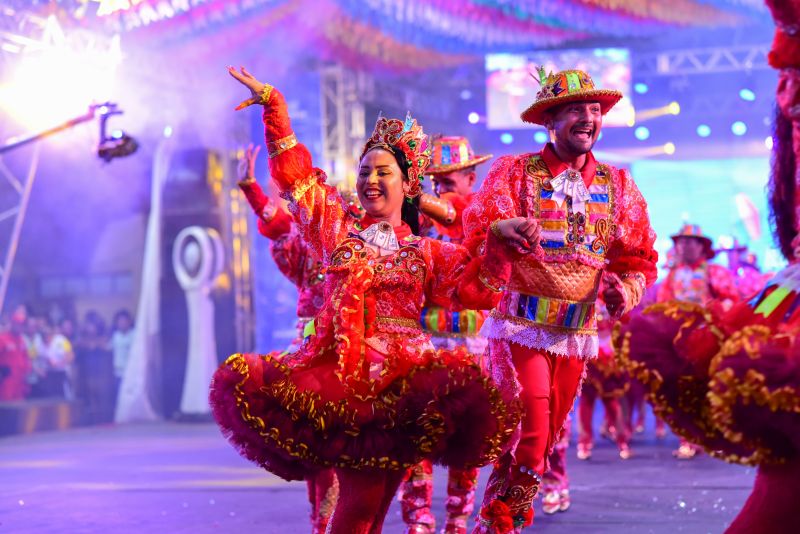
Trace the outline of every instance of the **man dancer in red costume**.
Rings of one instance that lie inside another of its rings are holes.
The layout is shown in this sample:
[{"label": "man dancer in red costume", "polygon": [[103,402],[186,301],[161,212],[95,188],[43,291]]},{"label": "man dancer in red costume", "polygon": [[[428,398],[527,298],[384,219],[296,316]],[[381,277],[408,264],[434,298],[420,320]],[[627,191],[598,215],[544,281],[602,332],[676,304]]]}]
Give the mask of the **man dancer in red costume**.
[{"label": "man dancer in red costume", "polygon": [[[448,202],[454,212],[452,217],[438,220],[432,219],[433,229],[439,240],[461,243],[464,239],[462,220],[463,212],[473,196],[472,189],[476,180],[476,166],[490,159],[491,155],[475,156],[468,140],[463,137],[437,137],[433,142],[431,161],[426,173],[432,176],[435,192],[439,198]],[[443,308],[430,306],[423,309],[421,320],[423,328],[430,333],[434,347],[452,349],[462,345],[479,362],[486,348],[486,340],[478,334],[485,316],[484,312],[477,310],[465,310],[453,312]],[[433,489],[433,467],[430,461],[423,461],[409,471],[409,476],[401,486],[400,495],[403,519],[407,526],[406,534],[435,533],[435,518],[431,512]],[[445,534],[466,534],[469,517],[473,511],[478,474],[478,468],[463,470],[450,468],[448,475]],[[428,203],[424,197],[420,203],[423,212]]]},{"label": "man dancer in red costume", "polygon": [[546,126],[554,140],[540,152],[499,158],[464,215],[466,246],[479,255],[488,232],[518,245],[518,257],[495,277],[482,273],[481,281],[496,292],[499,302],[481,330],[489,339],[489,369],[506,394],[519,396],[525,408],[517,445],[497,462],[489,482],[475,532],[503,533],[517,531],[532,523],[532,503],[546,468],[546,456],[555,444],[579,388],[587,359],[596,357],[598,350],[595,310],[596,299],[601,295],[614,319],[635,306],[656,277],[655,234],[651,228],[644,199],[628,173],[596,161],[591,150],[600,133],[604,114],[623,97],[620,92],[596,89],[589,75],[575,69],[548,75],[539,68],[541,88],[534,103],[522,115],[523,121]]}]

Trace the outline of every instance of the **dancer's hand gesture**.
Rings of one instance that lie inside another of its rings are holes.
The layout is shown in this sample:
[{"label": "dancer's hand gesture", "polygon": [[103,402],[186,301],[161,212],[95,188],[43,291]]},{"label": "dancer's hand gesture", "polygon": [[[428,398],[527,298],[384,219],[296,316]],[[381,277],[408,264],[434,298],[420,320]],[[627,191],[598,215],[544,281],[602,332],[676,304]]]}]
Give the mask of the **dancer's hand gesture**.
[{"label": "dancer's hand gesture", "polygon": [[246,149],[242,158],[240,158],[238,165],[238,175],[240,181],[247,182],[255,180],[255,165],[258,154],[262,146],[255,146],[251,143]]},{"label": "dancer's hand gesture", "polygon": [[610,316],[614,319],[618,319],[624,310],[624,296],[618,285],[614,284],[608,284],[603,291],[602,296]]},{"label": "dancer's hand gesture", "polygon": [[497,230],[501,237],[508,241],[515,243],[525,249],[531,250],[539,244],[541,232],[541,228],[536,220],[523,217],[516,217],[496,222],[496,226]]},{"label": "dancer's hand gesture", "polygon": [[241,71],[237,71],[235,67],[231,66],[228,66],[228,71],[230,75],[250,90],[251,98],[250,98],[243,101],[234,109],[239,110],[252,105],[262,103],[261,101],[264,90],[267,85],[259,81],[243,67],[240,67]]}]

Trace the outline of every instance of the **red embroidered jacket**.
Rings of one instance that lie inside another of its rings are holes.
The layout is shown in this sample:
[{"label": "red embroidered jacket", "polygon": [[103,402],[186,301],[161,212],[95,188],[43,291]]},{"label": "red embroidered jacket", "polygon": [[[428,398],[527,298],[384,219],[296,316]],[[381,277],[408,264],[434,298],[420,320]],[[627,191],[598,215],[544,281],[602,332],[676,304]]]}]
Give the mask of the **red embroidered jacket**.
[{"label": "red embroidered jacket", "polygon": [[518,216],[536,219],[542,230],[541,242],[533,251],[524,254],[502,274],[507,287],[484,327],[487,337],[506,340],[561,355],[595,357],[598,349],[595,308],[601,281],[618,286],[625,297],[625,311],[632,309],[639,301],[645,289],[655,281],[657,254],[653,248],[655,237],[648,218],[646,203],[628,172],[595,161],[590,152],[578,179],[585,187],[583,197],[576,200],[563,188],[566,181],[576,182],[549,144],[539,153],[500,157],[494,164],[483,184],[464,214],[465,246],[479,253],[492,222]]}]

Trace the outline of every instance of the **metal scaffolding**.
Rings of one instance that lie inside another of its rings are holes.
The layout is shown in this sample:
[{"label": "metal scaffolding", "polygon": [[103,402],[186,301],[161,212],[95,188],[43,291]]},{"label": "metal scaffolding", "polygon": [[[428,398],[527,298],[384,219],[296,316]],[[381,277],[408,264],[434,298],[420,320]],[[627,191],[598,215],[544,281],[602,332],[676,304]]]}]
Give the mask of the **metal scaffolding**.
[{"label": "metal scaffolding", "polygon": [[320,87],[322,118],[322,131],[323,165],[329,172],[329,178],[332,184],[342,184],[352,189],[355,179],[354,171],[359,154],[357,152],[365,136],[365,113],[363,104],[358,91],[359,82],[363,78],[363,74],[351,72],[338,65],[322,67]]},{"label": "metal scaffolding", "polygon": [[770,68],[767,62],[767,54],[770,48],[769,43],[749,45],[721,46],[702,48],[672,50],[660,52],[635,54],[633,58],[633,72],[638,76],[674,76],[696,74],[712,74],[717,73],[761,70]]}]

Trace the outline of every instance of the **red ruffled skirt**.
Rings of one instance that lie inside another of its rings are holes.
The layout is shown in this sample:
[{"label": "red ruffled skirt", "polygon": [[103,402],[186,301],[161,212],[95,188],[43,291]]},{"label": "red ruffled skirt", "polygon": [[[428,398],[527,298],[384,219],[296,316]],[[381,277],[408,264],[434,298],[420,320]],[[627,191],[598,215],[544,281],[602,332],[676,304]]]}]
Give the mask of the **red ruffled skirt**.
[{"label": "red ruffled skirt", "polygon": [[620,360],[636,379],[644,383],[655,411],[681,436],[704,447],[710,454],[735,462],[752,465],[781,462],[800,456],[800,322],[795,298],[791,295],[772,313],[765,315],[759,305],[771,293],[769,288],[748,303],[741,303],[727,313],[686,303],[672,302],[652,306],[623,326],[617,340]]},{"label": "red ruffled skirt", "polygon": [[277,359],[278,353],[266,355],[238,354],[230,357],[217,371],[211,385],[210,400],[214,416],[229,441],[247,458],[286,480],[299,480],[319,468],[338,467],[361,469],[406,469],[424,459],[459,468],[482,466],[495,460],[504,452],[521,417],[519,404],[504,402],[493,383],[464,351],[428,351],[414,358],[414,363],[368,398],[357,398],[340,380],[336,352],[332,350],[314,357],[304,365],[296,364],[304,358],[290,359],[287,365]]}]

